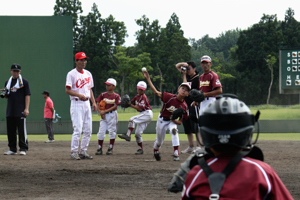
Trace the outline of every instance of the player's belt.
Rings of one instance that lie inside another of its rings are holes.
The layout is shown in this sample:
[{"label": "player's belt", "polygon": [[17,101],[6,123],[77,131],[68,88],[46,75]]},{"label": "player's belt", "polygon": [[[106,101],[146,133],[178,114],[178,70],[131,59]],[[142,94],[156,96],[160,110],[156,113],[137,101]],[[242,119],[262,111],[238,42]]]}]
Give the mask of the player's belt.
[{"label": "player's belt", "polygon": [[75,98],[75,101],[86,101],[90,99],[87,98],[84,100],[79,99]]},{"label": "player's belt", "polygon": [[170,118],[168,118],[160,116],[161,119],[162,117],[163,121],[170,121]]}]

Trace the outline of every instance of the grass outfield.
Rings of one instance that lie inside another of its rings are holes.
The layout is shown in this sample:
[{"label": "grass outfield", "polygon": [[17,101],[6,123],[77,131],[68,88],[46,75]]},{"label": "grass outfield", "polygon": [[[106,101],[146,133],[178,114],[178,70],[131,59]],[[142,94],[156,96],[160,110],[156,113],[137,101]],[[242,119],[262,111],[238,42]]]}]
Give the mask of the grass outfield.
[{"label": "grass outfield", "polygon": [[[280,106],[268,105],[259,105],[261,106],[256,106],[250,107],[252,114],[255,114],[259,109],[261,113],[260,118],[260,120],[273,120],[271,119],[277,120],[298,119],[300,119],[300,105],[289,106],[285,107]],[[137,115],[138,113],[135,109],[131,108],[124,109],[118,108],[118,120],[121,121],[127,121],[133,116]],[[153,120],[156,120],[160,111],[160,108],[154,108],[153,111]],[[100,121],[100,117],[97,113],[93,113],[93,121]]]},{"label": "grass outfield", "polygon": [[[258,140],[300,140],[300,133],[260,133]],[[28,138],[29,142],[32,141],[44,141],[48,139],[46,134],[41,135],[37,135],[36,134],[32,135],[28,135]],[[55,140],[58,141],[71,141],[72,134],[58,134],[56,135],[55,136]],[[143,140],[146,141],[155,141],[156,135],[154,134],[143,134]],[[179,134],[179,137],[181,141],[187,141],[187,138],[185,134]],[[0,135],[0,141],[7,141],[7,136],[5,135]],[[97,141],[97,135],[93,133],[91,140],[92,141]],[[167,134],[165,140],[166,141],[171,141],[171,138],[169,134]],[[120,139],[117,137],[116,141],[125,141],[121,139]],[[136,141],[135,140],[133,135],[132,138],[132,142]],[[106,136],[105,141],[106,141],[110,140]],[[257,134],[254,134],[253,138],[255,138]]]}]

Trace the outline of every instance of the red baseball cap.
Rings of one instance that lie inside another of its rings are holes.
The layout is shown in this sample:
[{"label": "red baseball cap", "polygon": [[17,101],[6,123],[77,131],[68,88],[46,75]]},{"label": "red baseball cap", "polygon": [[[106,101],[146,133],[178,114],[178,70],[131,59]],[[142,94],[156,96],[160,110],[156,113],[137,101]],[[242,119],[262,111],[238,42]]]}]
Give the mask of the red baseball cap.
[{"label": "red baseball cap", "polygon": [[89,57],[88,58],[84,52],[79,52],[75,54],[75,61],[78,60],[80,60],[86,58],[88,59]]}]

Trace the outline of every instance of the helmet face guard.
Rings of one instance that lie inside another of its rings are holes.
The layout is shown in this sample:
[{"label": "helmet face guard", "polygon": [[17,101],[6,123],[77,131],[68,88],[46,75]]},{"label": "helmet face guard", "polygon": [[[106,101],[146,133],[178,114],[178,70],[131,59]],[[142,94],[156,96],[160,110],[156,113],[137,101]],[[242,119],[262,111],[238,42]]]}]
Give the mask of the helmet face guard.
[{"label": "helmet face guard", "polygon": [[209,104],[205,109],[203,113],[199,119],[200,132],[203,144],[207,148],[213,147],[219,145],[226,145],[235,146],[240,148],[244,148],[251,145],[252,135],[253,135],[255,122],[258,120],[259,114],[255,116],[251,114],[250,110],[245,104],[234,97],[230,96],[222,96],[217,97],[217,100]]}]

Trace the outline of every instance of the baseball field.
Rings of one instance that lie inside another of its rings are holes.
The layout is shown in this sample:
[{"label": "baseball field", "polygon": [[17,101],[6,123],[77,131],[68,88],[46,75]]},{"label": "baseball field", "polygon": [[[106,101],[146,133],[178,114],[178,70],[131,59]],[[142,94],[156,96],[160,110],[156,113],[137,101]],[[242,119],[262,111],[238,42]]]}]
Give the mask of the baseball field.
[{"label": "baseball field", "polygon": [[[71,134],[63,137],[69,139],[69,141],[57,140],[53,143],[46,144],[42,141],[29,141],[29,150],[26,156],[15,155],[11,156],[0,154],[0,186],[2,189],[0,195],[0,199],[33,200],[31,199],[52,200],[58,200],[107,199],[107,200],[118,199],[129,199],[133,200],[144,199],[162,199],[167,200],[180,199],[180,194],[170,193],[166,190],[174,172],[179,168],[181,162],[185,160],[188,156],[187,154],[180,154],[181,161],[175,163],[172,159],[173,148],[171,147],[170,136],[166,135],[166,140],[161,149],[162,160],[158,162],[154,160],[152,147],[154,141],[144,141],[144,155],[134,155],[137,149],[134,139],[130,142],[117,140],[115,144],[114,154],[109,156],[107,155],[94,156],[93,160],[69,160]],[[265,157],[265,161],[274,168],[294,198],[295,199],[300,199],[300,185],[299,180],[300,168],[299,157],[300,147],[299,140],[259,140],[257,145],[263,150]],[[97,148],[97,143],[93,136],[88,152],[93,155]],[[0,144],[0,151],[3,152],[7,150],[7,142],[1,139]],[[104,143],[104,151],[109,146],[107,137]],[[181,149],[187,146],[187,140],[181,142]],[[45,134],[43,139],[46,139]]]},{"label": "baseball field", "polygon": [[[0,158],[0,187],[2,188],[0,194],[0,199],[33,200],[66,200],[99,199],[109,200],[128,199],[132,200],[149,199],[162,199],[167,200],[180,199],[180,194],[168,193],[167,188],[170,180],[181,164],[190,155],[184,154],[180,154],[181,161],[177,162],[173,161],[172,156],[173,150],[169,133],[166,138],[161,150],[162,161],[158,162],[154,159],[152,146],[155,139],[155,134],[143,134],[144,155],[135,155],[137,148],[134,135],[131,142],[127,142],[117,138],[114,149],[113,155],[105,155],[109,142],[108,136],[105,138],[104,147],[104,155],[96,156],[97,142],[96,134],[93,134],[91,140],[88,150],[89,154],[93,155],[93,160],[69,160],[70,149],[71,133],[67,135],[55,135],[55,142],[46,144],[47,135],[28,135],[29,143],[29,150],[26,156],[14,155],[13,156],[3,155],[4,152],[8,150],[6,135],[0,135]],[[266,163],[270,164],[276,171],[281,179],[295,199],[300,199],[300,164],[299,160],[300,144],[300,133],[289,133],[279,134],[265,133],[260,135],[257,145],[261,148],[264,153]],[[180,151],[187,147],[187,139],[185,134],[180,134]],[[119,116],[122,117],[121,111]]]}]

